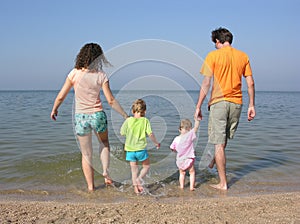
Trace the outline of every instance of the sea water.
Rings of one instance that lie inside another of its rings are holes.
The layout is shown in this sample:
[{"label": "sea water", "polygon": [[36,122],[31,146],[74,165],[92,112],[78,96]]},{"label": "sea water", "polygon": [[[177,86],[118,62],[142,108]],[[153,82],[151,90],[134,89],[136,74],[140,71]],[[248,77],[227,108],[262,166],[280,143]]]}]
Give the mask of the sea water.
[{"label": "sea water", "polygon": [[[124,139],[118,133],[124,119],[109,107],[103,95],[101,97],[108,119],[108,127],[111,150],[110,174],[115,181],[115,187],[106,188],[104,184],[99,156],[99,146],[97,140],[93,136],[94,160],[96,192],[92,194],[87,194],[85,181],[81,168],[81,154],[73,130],[74,93],[70,92],[65,101],[59,109],[57,121],[51,121],[50,116],[53,103],[58,91],[0,91],[0,198],[16,198],[21,197],[45,200],[70,200],[119,201],[134,197],[130,177],[130,168],[124,157],[125,153],[123,149]],[[257,115],[253,121],[247,122],[247,93],[244,94],[244,105],[238,129],[233,140],[229,141],[226,151],[227,157],[227,174],[229,189],[226,194],[230,196],[264,193],[296,191],[300,190],[300,122],[300,92],[258,92],[256,94],[256,109]],[[115,96],[126,111],[130,114],[130,108],[133,101],[138,98],[143,98],[147,104],[147,111],[146,116],[150,119],[153,132],[161,143],[161,148],[157,151],[149,138],[148,147],[151,164],[151,170],[145,179],[146,195],[165,198],[213,197],[218,195],[218,191],[210,188],[209,184],[218,182],[217,169],[199,169],[202,155],[207,147],[207,128],[208,112],[206,108],[207,102],[203,106],[203,121],[201,121],[195,144],[196,154],[196,190],[191,194],[188,189],[188,176],[186,177],[187,191],[178,190],[178,173],[175,163],[175,153],[171,152],[169,147],[173,139],[178,133],[179,121],[183,118],[189,118],[192,122],[199,91],[113,91]]]}]

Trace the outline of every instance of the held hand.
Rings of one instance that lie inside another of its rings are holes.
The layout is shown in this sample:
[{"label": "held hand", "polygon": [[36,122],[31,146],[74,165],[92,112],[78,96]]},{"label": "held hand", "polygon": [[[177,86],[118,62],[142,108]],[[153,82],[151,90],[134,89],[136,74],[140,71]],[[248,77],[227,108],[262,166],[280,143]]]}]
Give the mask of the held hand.
[{"label": "held hand", "polygon": [[156,149],[159,149],[160,147],[160,143],[159,143],[156,145]]},{"label": "held hand", "polygon": [[195,114],[194,115],[194,119],[197,120],[201,121],[202,119],[202,115],[201,108],[196,108]]},{"label": "held hand", "polygon": [[252,121],[256,115],[255,107],[253,106],[251,107],[249,107],[248,110],[247,114],[248,116],[248,121]]}]

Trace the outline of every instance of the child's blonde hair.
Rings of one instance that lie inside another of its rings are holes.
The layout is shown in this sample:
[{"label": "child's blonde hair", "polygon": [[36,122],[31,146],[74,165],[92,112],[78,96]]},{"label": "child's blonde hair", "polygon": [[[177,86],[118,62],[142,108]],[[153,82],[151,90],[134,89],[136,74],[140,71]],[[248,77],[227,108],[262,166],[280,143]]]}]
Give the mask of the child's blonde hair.
[{"label": "child's blonde hair", "polygon": [[138,100],[135,100],[132,106],[132,113],[136,113],[136,112],[141,114],[141,116],[145,116],[146,109],[146,105],[145,101],[141,99],[136,99]]},{"label": "child's blonde hair", "polygon": [[180,125],[179,129],[185,128],[183,129],[190,130],[192,127],[192,122],[188,119],[182,119],[180,123]]}]

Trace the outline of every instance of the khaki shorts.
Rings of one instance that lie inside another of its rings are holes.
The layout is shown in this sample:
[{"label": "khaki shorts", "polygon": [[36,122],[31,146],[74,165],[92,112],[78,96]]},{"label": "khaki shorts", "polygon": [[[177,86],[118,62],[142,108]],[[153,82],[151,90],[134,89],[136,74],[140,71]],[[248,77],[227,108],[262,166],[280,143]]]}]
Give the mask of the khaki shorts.
[{"label": "khaki shorts", "polygon": [[236,104],[231,102],[225,101],[221,101],[210,106],[209,120],[208,127],[208,132],[209,140],[208,138],[209,143],[214,144],[225,144],[227,138],[232,139],[237,128],[238,127],[242,106],[241,104]]}]

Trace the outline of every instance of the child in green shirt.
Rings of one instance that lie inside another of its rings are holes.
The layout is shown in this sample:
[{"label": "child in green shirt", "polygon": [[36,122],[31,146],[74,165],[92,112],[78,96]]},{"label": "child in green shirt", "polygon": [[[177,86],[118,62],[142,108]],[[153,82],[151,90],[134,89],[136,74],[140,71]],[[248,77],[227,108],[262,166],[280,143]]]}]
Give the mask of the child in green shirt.
[{"label": "child in green shirt", "polygon": [[[138,99],[133,103],[132,108],[133,117],[131,117],[125,120],[121,128],[120,133],[121,135],[126,136],[125,145],[126,157],[126,161],[130,162],[132,177],[132,181],[134,188],[135,193],[139,194],[144,192],[144,189],[142,185],[142,178],[146,175],[149,170],[150,166],[150,162],[148,153],[146,148],[147,144],[147,135],[152,140],[158,150],[160,148],[160,144],[157,140],[151,129],[150,121],[145,117],[146,109],[146,104],[144,100]],[[138,162],[142,162],[142,169],[139,174]]]}]

